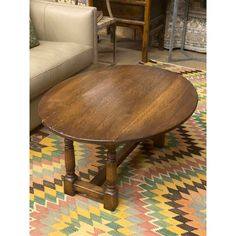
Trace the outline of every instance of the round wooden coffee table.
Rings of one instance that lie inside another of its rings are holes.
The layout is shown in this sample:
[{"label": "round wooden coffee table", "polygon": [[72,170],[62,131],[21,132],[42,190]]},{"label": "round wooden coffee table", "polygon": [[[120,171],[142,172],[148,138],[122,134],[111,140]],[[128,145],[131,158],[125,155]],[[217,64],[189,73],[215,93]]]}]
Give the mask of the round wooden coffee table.
[{"label": "round wooden coffee table", "polygon": [[[190,82],[176,73],[152,67],[140,65],[126,65],[120,66],[108,67],[104,69],[96,70],[74,76],[62,82],[54,87],[45,94],[41,100],[39,106],[39,114],[42,120],[42,123],[55,133],[61,136],[65,139],[65,160],[66,174],[64,178],[64,190],[66,194],[73,195],[76,193],[84,193],[91,197],[104,202],[104,208],[111,210],[115,210],[118,204],[118,190],[116,186],[117,174],[117,168],[119,165],[137,145],[140,141],[151,138],[156,146],[161,147],[164,145],[164,133],[176,127],[187,120],[192,114],[197,106],[198,98],[196,90]],[[90,182],[80,181],[75,173],[75,158],[74,154],[73,141],[86,142],[105,145],[108,151],[106,165]],[[123,148],[118,153],[116,150],[117,146],[124,144]],[[105,188],[101,187],[105,180]]]}]

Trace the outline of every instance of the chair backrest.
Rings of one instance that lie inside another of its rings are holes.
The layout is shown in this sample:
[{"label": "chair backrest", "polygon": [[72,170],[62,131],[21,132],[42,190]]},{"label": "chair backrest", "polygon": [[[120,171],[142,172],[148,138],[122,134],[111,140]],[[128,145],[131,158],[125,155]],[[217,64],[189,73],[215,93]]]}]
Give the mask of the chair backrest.
[{"label": "chair backrest", "polygon": [[[82,5],[93,6],[93,0],[75,0],[75,5]],[[110,0],[106,0],[106,7],[108,11],[110,17],[113,18],[113,14],[112,13],[110,4]]]},{"label": "chair backrest", "polygon": [[[116,19],[117,23],[132,24],[130,25],[144,26],[144,17],[143,20],[135,20],[131,18],[129,19],[127,18],[123,18],[114,16],[110,2],[110,0],[106,0],[106,6],[109,16]],[[138,3],[135,3],[135,1],[131,2],[133,1],[125,0],[127,1],[123,0],[125,1],[121,1],[120,4],[123,4],[123,7],[126,7],[126,5],[128,6],[133,5],[133,6],[137,4],[137,6],[145,8],[144,9],[144,15],[146,14],[147,10],[147,8],[150,8],[150,2],[151,0],[138,1]]]},{"label": "chair backrest", "polygon": [[110,0],[106,0],[106,5],[108,12],[109,16],[113,18],[113,15],[110,4]]},{"label": "chair backrest", "polygon": [[93,0],[75,0],[75,5],[80,5],[89,6],[93,6]]},{"label": "chair backrest", "polygon": [[86,6],[88,5],[88,0],[75,0],[75,5],[79,5]]}]

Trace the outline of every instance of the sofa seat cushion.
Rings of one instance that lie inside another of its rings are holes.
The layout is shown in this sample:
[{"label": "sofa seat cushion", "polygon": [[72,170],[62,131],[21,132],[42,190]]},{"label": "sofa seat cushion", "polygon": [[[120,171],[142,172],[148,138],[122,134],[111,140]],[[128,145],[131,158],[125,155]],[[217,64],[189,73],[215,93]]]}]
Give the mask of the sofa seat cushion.
[{"label": "sofa seat cushion", "polygon": [[62,42],[40,41],[40,45],[31,49],[30,50],[30,98],[31,100],[40,95],[55,85],[59,82],[75,74],[93,62],[93,51],[92,47],[87,46],[69,42]]}]

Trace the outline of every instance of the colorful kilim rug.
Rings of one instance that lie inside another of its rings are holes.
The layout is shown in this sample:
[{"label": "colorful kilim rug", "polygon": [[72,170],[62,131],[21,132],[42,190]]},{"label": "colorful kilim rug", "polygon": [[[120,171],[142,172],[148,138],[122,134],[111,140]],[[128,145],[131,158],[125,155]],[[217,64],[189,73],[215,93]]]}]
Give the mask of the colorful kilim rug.
[{"label": "colorful kilim rug", "polygon": [[[198,235],[202,236],[206,235],[206,118],[205,100],[206,96],[206,72],[174,65],[156,62],[145,64],[149,66],[154,66],[177,72],[192,82],[198,91],[199,101],[197,109],[191,118],[186,122],[166,135],[166,145],[163,149],[154,148],[149,140],[139,144],[119,168],[119,205],[115,211],[111,212],[104,209],[102,204],[78,195],[71,197],[63,194],[63,184],[61,177],[65,172],[63,139],[52,133],[44,127],[31,136],[30,151],[30,235],[34,236],[47,235],[54,236],[67,235],[82,236],[101,235],[126,236],[130,235],[141,236],[145,235],[149,236],[156,235],[169,236],[180,235],[191,236]],[[106,150],[101,146],[81,143],[74,143],[78,170],[76,170],[83,180],[90,180],[104,163],[104,155]]]}]

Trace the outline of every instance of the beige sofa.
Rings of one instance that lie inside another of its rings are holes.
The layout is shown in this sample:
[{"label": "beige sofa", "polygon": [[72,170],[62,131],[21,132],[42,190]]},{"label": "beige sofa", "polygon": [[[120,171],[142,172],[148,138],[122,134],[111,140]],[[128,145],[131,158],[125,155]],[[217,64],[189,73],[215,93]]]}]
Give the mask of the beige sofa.
[{"label": "beige sofa", "polygon": [[77,73],[97,61],[97,49],[96,8],[90,7],[84,7],[66,4],[35,0],[31,0],[30,5],[30,17],[36,32],[38,38],[40,42],[39,46],[30,49],[30,130],[36,128],[41,122],[37,110],[40,99],[46,91],[61,81]]}]

